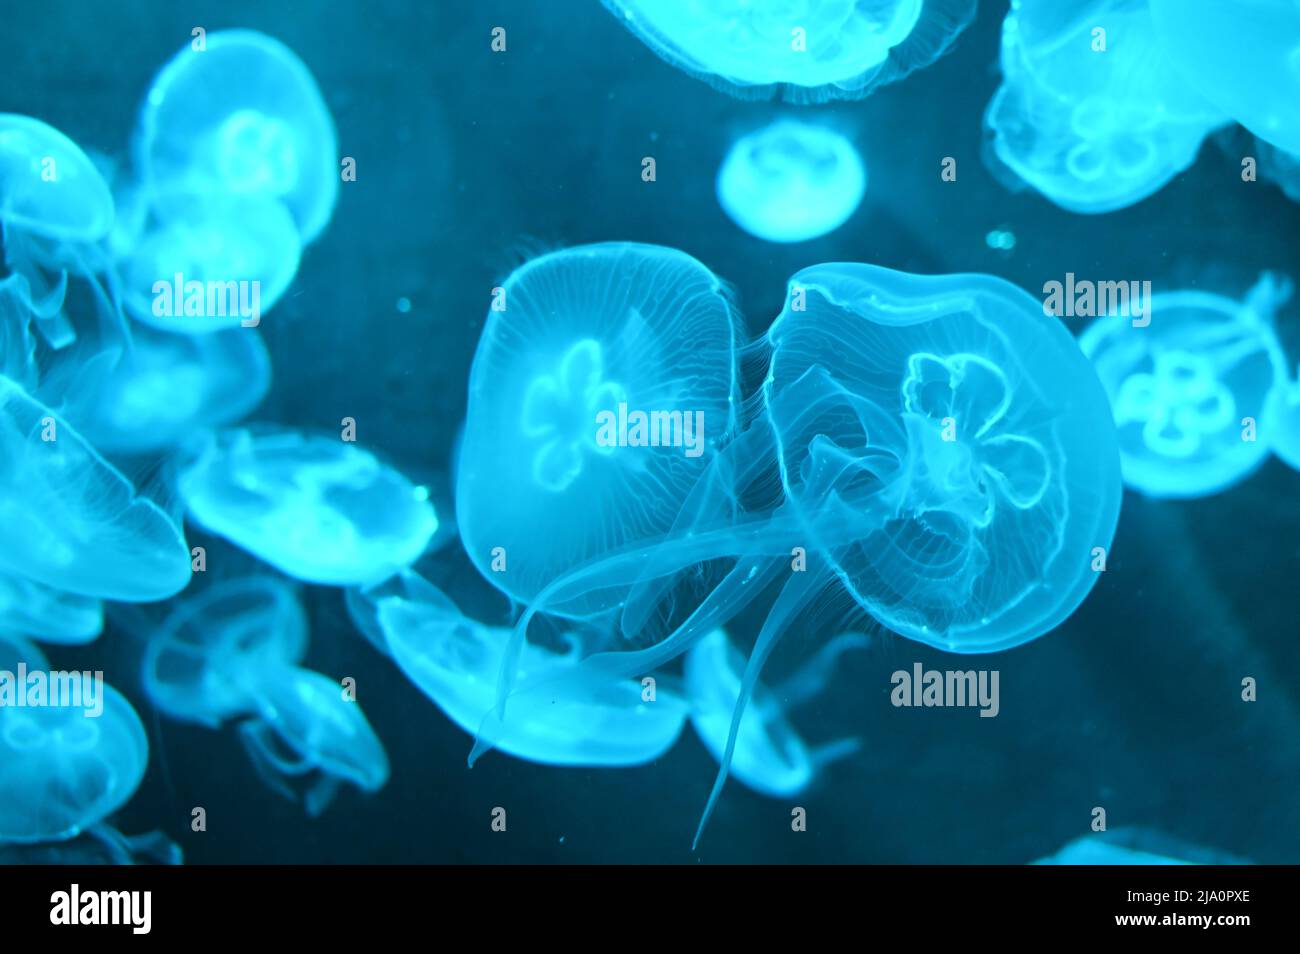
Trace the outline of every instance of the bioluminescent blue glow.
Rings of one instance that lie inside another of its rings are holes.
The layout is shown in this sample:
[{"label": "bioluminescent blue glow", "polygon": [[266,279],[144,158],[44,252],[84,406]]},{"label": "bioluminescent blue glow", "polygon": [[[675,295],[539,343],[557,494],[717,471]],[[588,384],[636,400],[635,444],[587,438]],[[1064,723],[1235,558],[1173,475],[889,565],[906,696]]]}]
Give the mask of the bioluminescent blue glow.
[{"label": "bioluminescent blue glow", "polygon": [[1021,180],[1064,209],[1081,213],[1104,213],[1131,205],[1153,194],[1193,163],[1204,137],[1228,117],[1189,87],[1174,69],[1164,46],[1158,40],[1146,4],[1123,0],[1092,0],[1086,13],[1053,0],[1015,0],[1003,26],[1001,61],[1003,82],[990,103],[985,118],[997,160]]},{"label": "bioluminescent blue glow", "polygon": [[19,575],[0,573],[0,631],[21,635],[46,643],[80,645],[91,642],[99,636],[104,626],[103,606],[101,600],[56,590]]},{"label": "bioluminescent blue glow", "polygon": [[867,169],[853,144],[841,134],[820,125],[784,119],[739,138],[729,151],[719,171],[716,186],[719,203],[736,224],[754,236],[773,242],[799,242],[817,238],[838,228],[851,217],[860,204],[867,187]]},{"label": "bioluminescent blue glow", "polygon": [[277,40],[254,30],[215,31],[185,47],[159,71],[149,90],[139,118],[136,153],[143,180],[150,189],[165,191],[178,187],[204,193],[219,192],[280,200],[292,215],[304,246],[318,237],[333,214],[340,182],[337,140],[333,120],[313,76],[297,55]]},{"label": "bioluminescent blue glow", "polygon": [[217,433],[179,475],[178,488],[190,518],[210,532],[223,536],[291,577],[321,584],[344,586],[378,582],[412,563],[426,550],[439,524],[425,489],[417,486],[354,442],[287,430],[252,430],[241,428]]},{"label": "bioluminescent blue glow", "polygon": [[975,15],[975,0],[738,0],[601,0],[617,18],[665,61],[742,99],[767,97],[777,92],[791,101],[815,103],[838,99],[857,99],[938,59]]},{"label": "bioluminescent blue glow", "polygon": [[[690,488],[707,469],[714,449],[733,432],[739,408],[737,319],[725,285],[698,261],[674,249],[629,243],[605,243],[545,254],[514,270],[496,294],[471,367],[467,416],[456,479],[456,512],[465,549],[484,577],[514,599],[528,601],[559,573],[617,547],[669,531]],[[610,606],[612,599],[598,592],[551,610],[581,616]]]},{"label": "bioluminescent blue glow", "polygon": [[1149,326],[1141,327],[1115,316],[1098,319],[1080,335],[1080,345],[1093,362],[1109,396],[1118,430],[1125,483],[1151,497],[1196,498],[1223,491],[1246,478],[1270,453],[1269,429],[1260,425],[1272,389],[1286,378],[1285,362],[1273,328],[1273,313],[1292,293],[1288,280],[1265,274],[1242,302],[1211,292],[1187,290],[1158,293],[1149,302]]}]

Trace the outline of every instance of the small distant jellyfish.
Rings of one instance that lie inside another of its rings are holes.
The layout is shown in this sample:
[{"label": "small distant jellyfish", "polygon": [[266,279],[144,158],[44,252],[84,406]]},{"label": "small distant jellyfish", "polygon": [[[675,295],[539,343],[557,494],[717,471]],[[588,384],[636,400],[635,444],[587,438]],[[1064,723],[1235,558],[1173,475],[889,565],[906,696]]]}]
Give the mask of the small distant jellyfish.
[{"label": "small distant jellyfish", "polygon": [[280,41],[256,31],[239,29],[208,33],[204,51],[187,45],[160,70],[150,88],[140,114],[135,152],[144,183],[149,190],[184,186],[200,192],[219,192],[280,200],[292,215],[304,246],[319,236],[333,214],[339,187],[337,138],[333,120],[310,70]]},{"label": "small distant jellyfish", "polygon": [[[1177,78],[1165,49],[1157,42],[1147,5],[1129,0],[1094,0],[1086,16],[1054,0],[1014,0],[1003,26],[1001,54],[1003,81],[986,110],[985,123],[991,143],[990,165],[1013,188],[1032,187],[1061,208],[1078,213],[1099,214],[1124,208],[1151,196],[1194,162],[1202,142],[1211,130],[1227,121],[1227,116]],[[1105,22],[1107,45],[1102,53],[1093,48],[1091,30],[1098,22]]]},{"label": "small distant jellyfish", "polygon": [[0,631],[18,634],[45,643],[72,645],[83,645],[96,639],[102,633],[104,622],[103,605],[100,600],[56,590],[16,574],[0,573]]},{"label": "small distant jellyfish", "polygon": [[1133,327],[1129,321],[1114,317],[1099,318],[1080,335],[1080,346],[1092,361],[1109,396],[1119,436],[1124,479],[1130,487],[1154,498],[1194,498],[1221,492],[1248,477],[1270,453],[1269,429],[1266,425],[1249,435],[1246,419],[1261,423],[1273,388],[1286,379],[1285,360],[1273,328],[1273,313],[1290,296],[1290,282],[1265,274],[1242,302],[1208,292],[1187,290],[1155,294],[1149,304],[1149,327]]},{"label": "small distant jellyfish", "polygon": [[790,120],[781,120],[739,139],[731,148],[718,173],[716,187],[718,198],[724,210],[742,229],[759,238],[774,242],[799,242],[817,238],[839,228],[858,208],[866,191],[867,175],[865,166],[855,147],[844,136],[823,126]]},{"label": "small distant jellyfish", "polygon": [[602,0],[606,7],[663,60],[725,92],[741,98],[766,98],[777,95],[794,102],[810,103],[863,98],[875,90],[939,59],[976,14],[974,0],[731,0]]},{"label": "small distant jellyfish", "polygon": [[226,538],[291,577],[325,585],[350,586],[377,582],[410,565],[426,551],[439,525],[426,488],[418,487],[356,443],[289,430],[254,430],[239,428],[215,434],[180,472],[178,490],[191,519],[206,530]]}]

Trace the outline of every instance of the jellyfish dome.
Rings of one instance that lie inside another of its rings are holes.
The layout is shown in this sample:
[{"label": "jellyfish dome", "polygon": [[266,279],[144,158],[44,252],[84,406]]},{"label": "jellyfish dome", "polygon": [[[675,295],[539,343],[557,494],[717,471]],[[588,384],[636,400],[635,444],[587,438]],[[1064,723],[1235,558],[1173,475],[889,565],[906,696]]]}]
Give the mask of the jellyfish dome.
[{"label": "jellyfish dome", "polygon": [[801,242],[820,237],[843,225],[859,207],[867,187],[866,167],[854,146],[842,135],[821,125],[788,120],[781,120],[739,139],[731,148],[718,173],[716,187],[719,203],[736,224],[752,235],[771,242]]},{"label": "jellyfish dome", "polygon": [[1222,3],[1217,0],[1150,0],[1151,14],[1180,79],[1262,139],[1292,153],[1300,153],[1300,4],[1292,0],[1252,0],[1248,3]]},{"label": "jellyfish dome", "polygon": [[[456,479],[456,513],[465,549],[484,577],[515,600],[527,601],[560,572],[616,547],[669,531],[687,494],[708,467],[712,451],[733,434],[739,409],[737,319],[726,288],[704,265],[680,251],[651,245],[607,243],[569,249],[535,258],[513,272],[497,292],[471,368],[466,424]],[[594,593],[554,611],[578,617],[609,608],[607,594]]]},{"label": "jellyfish dome", "polygon": [[939,59],[974,16],[976,0],[691,0],[603,0],[606,7],[663,60],[740,98],[765,98],[777,93],[794,102],[822,102],[838,99],[857,99]]},{"label": "jellyfish dome", "polygon": [[97,716],[83,706],[0,707],[0,842],[34,843],[71,839],[116,811],[130,799],[142,779],[148,759],[148,743],[142,725],[131,704],[112,687],[100,683],[102,712]]},{"label": "jellyfish dome", "polygon": [[93,243],[107,235],[114,222],[114,202],[106,182],[81,148],[62,133],[40,120],[16,114],[0,114],[0,222],[5,228],[7,241],[11,230],[26,233],[40,238],[63,242]]},{"label": "jellyfish dome", "polygon": [[101,634],[104,625],[103,606],[100,600],[56,590],[18,575],[0,573],[0,632],[16,633],[45,643],[81,645],[91,642]]},{"label": "jellyfish dome", "polygon": [[340,180],[334,121],[309,70],[291,50],[270,36],[251,30],[229,30],[211,33],[180,51],[156,76],[140,113],[136,153],[143,180],[152,188],[182,183],[198,191],[213,191],[277,199],[289,209],[305,246],[320,234],[332,216]]},{"label": "jellyfish dome", "polygon": [[177,485],[191,519],[210,532],[220,535],[291,577],[325,585],[347,586],[375,583],[410,565],[426,550],[439,524],[427,492],[353,442],[286,430],[255,431],[241,428],[215,434],[181,473]]},{"label": "jellyfish dome", "polygon": [[1058,206],[1073,212],[1099,214],[1127,207],[1155,193],[1194,162],[1205,135],[1228,118],[1176,75],[1165,47],[1158,42],[1146,0],[1095,0],[1080,10],[1053,0],[1014,0],[1003,27],[1001,61],[1004,79],[988,107],[984,121],[991,137],[995,173],[1009,171],[1008,186],[1030,185]]},{"label": "jellyfish dome", "polygon": [[0,572],[21,575],[51,588],[91,597],[131,602],[145,602],[168,598],[184,588],[190,578],[190,552],[177,524],[153,502],[139,495],[123,475],[111,466],[69,425],[7,378],[0,379],[0,522],[6,531],[0,543]]},{"label": "jellyfish dome", "polygon": [[1080,335],[1080,346],[1092,361],[1110,399],[1119,436],[1124,479],[1129,486],[1151,497],[1190,498],[1218,493],[1244,480],[1270,453],[1269,427],[1264,422],[1271,392],[1286,379],[1285,361],[1272,324],[1274,310],[1291,294],[1288,282],[1265,274],[1242,302],[1204,291],[1183,290],[1153,295],[1149,304],[1149,326],[1141,327],[1117,316],[1098,319]]}]

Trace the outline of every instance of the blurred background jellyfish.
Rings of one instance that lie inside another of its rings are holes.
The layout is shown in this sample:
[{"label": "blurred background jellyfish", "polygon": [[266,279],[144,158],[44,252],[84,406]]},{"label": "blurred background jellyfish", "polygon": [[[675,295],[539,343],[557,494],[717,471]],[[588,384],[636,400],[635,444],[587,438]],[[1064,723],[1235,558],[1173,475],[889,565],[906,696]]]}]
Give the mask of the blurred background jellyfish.
[{"label": "blurred background jellyfish", "polygon": [[208,531],[221,536],[293,578],[328,585],[344,586],[375,583],[410,565],[427,549],[439,523],[425,488],[417,486],[353,442],[289,430],[252,430],[239,428],[214,435],[179,475],[178,488],[191,519]]},{"label": "blurred background jellyfish", "polygon": [[1152,195],[1194,162],[1202,141],[1213,128],[1226,122],[1227,116],[1188,86],[1173,68],[1165,47],[1157,41],[1146,0],[1095,0],[1080,8],[1050,0],[1014,0],[1003,27],[1001,51],[1002,82],[986,110],[985,120],[992,146],[991,166],[1013,189],[1028,184],[1058,206],[1079,213],[1103,213],[1126,207]]},{"label": "blurred background jellyfish", "polygon": [[[711,454],[735,429],[739,405],[737,318],[725,285],[702,264],[681,252],[662,246],[605,242],[536,257],[513,272],[496,294],[470,370],[467,416],[456,481],[456,512],[464,547],[481,574],[514,600],[528,601],[559,573],[616,547],[669,531],[689,490],[708,467]],[[593,592],[552,611],[580,617],[608,609],[614,600]]]},{"label": "blurred background jellyfish", "polygon": [[1290,281],[1265,273],[1242,302],[1210,292],[1186,290],[1155,294],[1149,303],[1149,326],[1136,326],[1128,320],[1114,316],[1098,319],[1080,335],[1080,345],[1092,361],[1110,399],[1119,436],[1124,480],[1132,488],[1152,497],[1192,498],[1218,493],[1245,479],[1270,453],[1269,427],[1260,425],[1271,391],[1286,378],[1285,360],[1273,329],[1273,313],[1291,294]]},{"label": "blurred background jellyfish", "polygon": [[1258,137],[1293,154],[1300,154],[1300,5],[1293,0],[1252,0],[1248,3],[1225,4],[1214,0],[1150,0],[1151,15],[1180,81],[1184,82]]},{"label": "blurred background jellyfish", "polygon": [[976,0],[695,0],[602,0],[607,8],[664,61],[724,91],[740,98],[765,98],[777,94],[793,102],[816,103],[839,99],[858,99],[939,59],[975,15]]},{"label": "blurred background jellyfish", "polygon": [[10,380],[0,376],[0,525],[6,529],[0,544],[0,571],[23,576],[52,588],[91,597],[132,602],[160,600],[178,593],[190,581],[190,551],[176,522],[155,503],[141,495],[121,473],[110,465],[68,424]]},{"label": "blurred background jellyfish", "polygon": [[1094,832],[1082,835],[1069,842],[1058,852],[1032,863],[1040,865],[1237,865],[1251,863],[1219,851],[1206,849],[1186,843],[1157,831],[1138,828],[1128,828],[1105,832]]},{"label": "blurred background jellyfish", "polygon": [[784,118],[739,139],[730,149],[717,175],[716,189],[720,204],[736,224],[754,236],[771,242],[796,242],[814,239],[835,230],[850,218],[861,203],[867,184],[866,167],[849,139],[823,126]]},{"label": "blurred background jellyfish", "polygon": [[[730,772],[747,787],[773,798],[794,795],[806,789],[821,768],[860,750],[859,740],[849,738],[811,750],[787,720],[787,712],[816,698],[828,683],[838,656],[849,649],[866,647],[866,637],[846,634],[827,643],[801,672],[789,682],[773,689],[757,684],[740,723]],[[719,761],[725,753],[732,716],[740,690],[746,660],[719,628],[695,643],[685,657],[686,690],[691,708],[691,722],[709,752]]]},{"label": "blurred background jellyfish", "polygon": [[56,590],[16,574],[0,572],[0,632],[21,635],[44,643],[83,645],[96,639],[103,630],[104,620],[103,606],[100,600]]},{"label": "blurred background jellyfish", "polygon": [[135,152],[145,187],[153,190],[177,187],[204,193],[219,193],[279,200],[291,213],[304,246],[320,235],[332,215],[340,184],[335,125],[314,78],[299,58],[278,40],[257,31],[238,29],[210,33],[180,51],[155,77],[140,113]]}]

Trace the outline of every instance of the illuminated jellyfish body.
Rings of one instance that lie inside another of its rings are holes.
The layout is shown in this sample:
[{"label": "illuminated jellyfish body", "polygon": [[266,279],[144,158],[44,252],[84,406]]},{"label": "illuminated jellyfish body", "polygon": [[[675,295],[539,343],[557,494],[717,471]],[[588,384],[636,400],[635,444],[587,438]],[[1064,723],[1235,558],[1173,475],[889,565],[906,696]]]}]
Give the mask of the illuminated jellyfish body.
[{"label": "illuminated jellyfish body", "polygon": [[6,529],[0,543],[0,573],[22,576],[55,589],[84,596],[131,602],[161,600],[178,593],[190,579],[190,553],[178,526],[158,505],[143,497],[68,424],[10,380],[0,376],[0,525]]},{"label": "illuminated jellyfish body", "polygon": [[97,599],[56,590],[19,575],[0,573],[0,633],[13,633],[47,643],[79,645],[91,642],[102,632],[104,620],[102,603]]},{"label": "illuminated jellyfish body", "polygon": [[827,234],[846,222],[862,201],[867,185],[866,169],[856,149],[843,135],[822,126],[789,120],[781,120],[739,139],[730,149],[718,173],[716,188],[720,205],[740,228],[759,238],[774,242],[804,242]]},{"label": "illuminated jellyfish body", "polygon": [[[148,757],[148,742],[139,719],[129,702],[113,688],[101,682],[103,712],[93,718],[84,706],[0,707],[0,842],[33,843],[71,839],[116,811],[133,795],[143,776]],[[43,660],[28,660],[29,668],[49,669]]]},{"label": "illuminated jellyfish body", "polygon": [[106,823],[100,823],[72,839],[53,843],[0,845],[0,864],[27,865],[131,865],[142,864],[179,865],[183,863],[183,853],[180,847],[160,831],[133,836],[125,835]]},{"label": "illuminated jellyfish body", "polygon": [[1222,853],[1187,844],[1158,832],[1134,828],[1082,835],[1069,842],[1057,853],[1033,862],[1042,865],[1135,865],[1248,864],[1245,860]]},{"label": "illuminated jellyfish body", "polygon": [[39,378],[36,356],[36,343],[31,331],[32,318],[30,288],[26,279],[21,274],[14,274],[0,282],[0,373],[25,389],[34,388]]},{"label": "illuminated jellyfish body", "polygon": [[191,519],[210,532],[226,538],[287,575],[310,582],[341,586],[369,584],[383,579],[414,562],[426,550],[439,524],[425,489],[417,486],[353,442],[286,430],[260,431],[236,429],[215,434],[180,474],[178,488]]},{"label": "illuminated jellyfish body", "polygon": [[230,30],[206,34],[202,50],[188,45],[163,67],[151,85],[139,119],[136,147],[137,160],[146,188],[184,187],[200,192],[216,192],[279,200],[292,215],[304,246],[316,239],[330,219],[338,195],[339,165],[335,125],[314,78],[299,58],[278,40],[252,30]]},{"label": "illuminated jellyfish body", "polygon": [[[567,687],[563,694],[537,694],[510,708],[505,724],[493,727],[498,748],[515,757],[542,764],[578,766],[629,766],[653,761],[672,747],[681,733],[687,713],[685,701],[660,679],[651,698],[645,697],[642,683],[628,679],[608,680],[597,676]],[[461,728],[473,735],[495,704],[500,665],[511,629],[487,626],[464,616],[445,594],[408,570],[395,585],[387,585],[366,594],[390,654],[406,676]],[[522,686],[571,669],[576,664],[582,644],[571,638],[569,653],[560,653],[529,643],[518,661],[517,678]]]},{"label": "illuminated jellyfish body", "polygon": [[1257,136],[1292,153],[1300,153],[1300,6],[1292,0],[1252,0],[1248,3],[1223,4],[1213,0],[1150,0],[1151,15],[1180,78]]},{"label": "illuminated jellyfish body", "polygon": [[670,64],[740,98],[765,98],[777,94],[796,102],[822,102],[839,99],[858,99],[939,59],[974,16],[976,0],[697,0],[603,0],[605,6],[654,52]]},{"label": "illuminated jellyfish body", "polygon": [[[856,752],[861,744],[853,738],[810,750],[786,719],[786,712],[818,695],[829,680],[837,656],[848,649],[866,647],[866,637],[848,635],[831,641],[820,650],[806,669],[773,691],[757,683],[738,730],[730,771],[738,780],[755,791],[774,797],[793,795],[806,789],[822,766]],[[719,761],[724,754],[746,659],[730,644],[724,631],[719,628],[694,644],[685,657],[686,690],[691,706],[691,722],[710,753]]]},{"label": "illuminated jellyfish body", "polygon": [[1130,487],[1154,498],[1193,498],[1224,491],[1247,477],[1270,453],[1269,429],[1264,419],[1270,393],[1286,376],[1284,359],[1272,327],[1273,311],[1291,294],[1288,283],[1265,274],[1243,302],[1209,292],[1185,290],[1153,295],[1149,303],[1149,326],[1135,326],[1130,320],[1114,316],[1098,319],[1080,335],[1080,346],[1093,362],[1110,399],[1119,436],[1124,479]]},{"label": "illuminated jellyfish body", "polygon": [[168,717],[216,728],[229,719],[254,714],[258,710],[257,692],[265,671],[280,671],[301,662],[308,644],[307,619],[294,591],[289,583],[266,574],[223,581],[180,601],[164,621],[149,636],[142,662],[142,684],[150,700]]},{"label": "illuminated jellyfish body", "polygon": [[[703,498],[688,501],[673,532],[656,541],[622,548],[560,577],[536,597],[520,620],[503,668],[499,710],[508,713],[513,687],[508,668],[534,614],[591,589],[631,585],[620,616],[625,634],[641,633],[662,579],[712,559],[736,558],[735,566],[681,625],[648,649],[593,654],[580,668],[623,675],[659,666],[738,611],[784,573],[785,582],[760,632],[743,678],[718,779],[705,818],[715,802],[733,754],[738,726],[762,665],[787,627],[820,593],[844,591],[872,617],[901,635],[953,653],[993,652],[1026,643],[1060,625],[1081,603],[1097,579],[1092,562],[1111,545],[1122,494],[1116,434],[1105,392],[1071,336],[1060,323],[1043,320],[1041,304],[1013,285],[985,275],[918,276],[862,264],[825,264],[802,270],[791,279],[786,306],[766,335],[771,351],[762,418],[713,459],[720,478],[699,483]],[[768,477],[771,465],[778,469],[783,499],[770,511],[734,515],[724,503]],[[475,754],[494,744],[487,729],[480,731]]]},{"label": "illuminated jellyfish body", "polygon": [[1131,205],[1153,194],[1193,163],[1205,136],[1228,117],[1195,92],[1174,71],[1165,48],[1157,42],[1146,0],[1098,0],[1079,9],[1051,0],[1015,0],[1002,30],[1001,65],[1004,77],[984,116],[997,162],[1009,170],[1008,185],[1028,184],[1061,208],[1080,213],[1104,213]]},{"label": "illuminated jellyfish body", "polygon": [[176,193],[154,199],[154,214],[119,263],[124,302],[129,313],[139,321],[171,333],[204,334],[225,329],[253,328],[286,292],[297,272],[302,247],[294,220],[283,203],[259,194]]},{"label": "illuminated jellyfish body", "polygon": [[[708,269],[684,253],[659,246],[605,242],[536,257],[512,273],[498,292],[504,310],[490,311],[470,372],[467,416],[456,479],[456,512],[464,547],[484,577],[514,599],[527,602],[557,575],[610,549],[669,531],[688,490],[706,470],[711,450],[734,431],[739,404],[736,318],[725,287]],[[579,618],[607,609],[611,601],[602,594],[588,594],[550,610]]]},{"label": "illuminated jellyfish body", "polygon": [[49,372],[40,392],[61,401],[68,417],[86,439],[102,453],[148,453],[179,445],[195,433],[233,423],[251,412],[264,398],[271,381],[270,358],[257,330],[239,329],[199,336],[170,335],[136,328],[131,349],[113,347],[82,353],[78,347],[68,351],[75,359]]},{"label": "illuminated jellyfish body", "polygon": [[109,304],[94,274],[99,262],[94,248],[112,229],[115,213],[113,198],[102,176],[79,146],[62,133],[40,120],[16,114],[0,114],[0,225],[3,231],[6,264],[25,280],[25,304],[39,321],[39,328],[52,345],[60,348],[75,339],[75,332],[62,310],[69,273],[90,280],[106,312],[112,312],[120,328],[120,314]]}]

